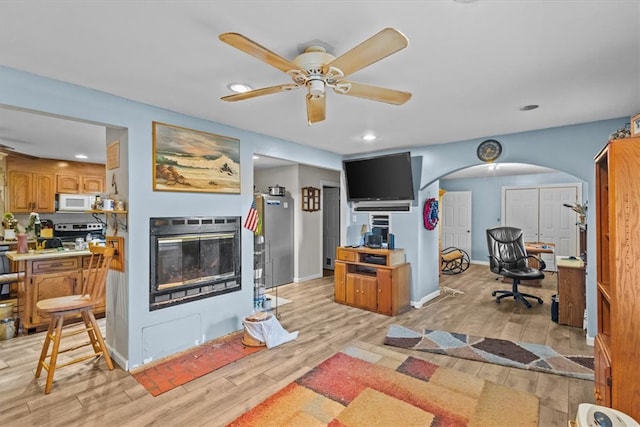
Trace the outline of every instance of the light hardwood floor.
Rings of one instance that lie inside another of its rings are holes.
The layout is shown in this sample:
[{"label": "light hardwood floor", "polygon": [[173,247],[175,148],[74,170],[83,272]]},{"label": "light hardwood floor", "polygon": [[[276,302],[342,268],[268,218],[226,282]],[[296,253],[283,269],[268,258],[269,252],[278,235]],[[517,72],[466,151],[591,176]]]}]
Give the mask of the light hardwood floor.
[{"label": "light hardwood floor", "polygon": [[[409,327],[438,329],[549,345],[583,354],[593,354],[593,349],[585,344],[584,332],[578,328],[557,325],[550,320],[550,301],[556,285],[556,276],[547,274],[541,289],[526,287],[533,293],[543,296],[545,303],[529,310],[511,300],[496,304],[490,294],[493,289],[508,289],[510,285],[499,282],[486,266],[472,265],[470,269],[459,275],[442,277],[441,285],[464,291],[458,295],[444,294],[423,307],[395,317],[390,317],[333,303],[333,276],[280,287],[278,295],[293,301],[279,308],[280,322],[289,331],[300,330],[298,339],[273,349],[262,351],[154,398],[126,372],[119,368],[108,372],[103,361],[74,365],[58,370],[50,396],[43,394],[45,378],[37,379],[33,376],[43,340],[42,333],[0,341],[0,425],[7,426],[183,426],[215,426],[224,425],[348,344],[354,341],[381,347],[389,325],[397,324]],[[573,419],[580,402],[593,403],[593,382],[390,347],[386,347],[482,378],[536,394],[540,399],[540,426],[566,426],[569,419]],[[504,401],[505,411],[518,411],[518,402]]]}]

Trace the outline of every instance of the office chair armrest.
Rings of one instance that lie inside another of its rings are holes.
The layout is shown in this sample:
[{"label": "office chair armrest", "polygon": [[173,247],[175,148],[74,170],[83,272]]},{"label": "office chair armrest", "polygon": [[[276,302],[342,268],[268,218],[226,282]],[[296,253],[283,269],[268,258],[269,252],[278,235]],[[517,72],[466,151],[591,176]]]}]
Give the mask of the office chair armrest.
[{"label": "office chair armrest", "polygon": [[546,263],[539,257],[532,255],[527,255],[526,259],[527,258],[531,258],[535,259],[538,263],[539,264],[539,268],[537,268],[541,271],[546,269]]}]

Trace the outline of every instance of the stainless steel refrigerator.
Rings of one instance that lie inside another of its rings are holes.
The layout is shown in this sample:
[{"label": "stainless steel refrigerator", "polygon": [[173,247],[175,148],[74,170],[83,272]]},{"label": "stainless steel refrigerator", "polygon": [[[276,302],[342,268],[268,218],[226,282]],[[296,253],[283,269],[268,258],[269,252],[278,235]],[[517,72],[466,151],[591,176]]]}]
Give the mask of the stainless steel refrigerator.
[{"label": "stainless steel refrigerator", "polygon": [[274,196],[263,194],[255,198],[262,214],[262,233],[264,237],[265,263],[265,284],[267,288],[293,282],[294,269],[294,209],[293,200],[288,192],[283,196]]}]

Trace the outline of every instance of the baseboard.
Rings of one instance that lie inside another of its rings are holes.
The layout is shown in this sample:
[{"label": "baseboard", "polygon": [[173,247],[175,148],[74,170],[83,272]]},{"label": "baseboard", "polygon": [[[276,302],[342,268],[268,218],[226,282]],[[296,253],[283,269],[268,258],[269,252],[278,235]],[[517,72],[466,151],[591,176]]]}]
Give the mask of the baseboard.
[{"label": "baseboard", "polygon": [[484,261],[470,260],[470,264],[474,264],[483,265],[489,266],[489,261]]},{"label": "baseboard", "polygon": [[440,296],[441,292],[442,291],[438,290],[421,298],[418,302],[413,301],[410,303],[412,307],[417,308],[421,308],[428,302]]},{"label": "baseboard", "polygon": [[303,282],[310,280],[321,278],[323,277],[323,273],[321,272],[306,277],[298,278],[294,278],[293,281],[294,283],[298,283]]},{"label": "baseboard", "polygon": [[594,337],[591,337],[587,335],[586,338],[586,344],[589,346],[593,347],[594,345]]},{"label": "baseboard", "polygon": [[124,370],[129,371],[128,360],[124,357],[118,352],[114,350],[107,345],[108,350],[111,357],[114,362]]}]

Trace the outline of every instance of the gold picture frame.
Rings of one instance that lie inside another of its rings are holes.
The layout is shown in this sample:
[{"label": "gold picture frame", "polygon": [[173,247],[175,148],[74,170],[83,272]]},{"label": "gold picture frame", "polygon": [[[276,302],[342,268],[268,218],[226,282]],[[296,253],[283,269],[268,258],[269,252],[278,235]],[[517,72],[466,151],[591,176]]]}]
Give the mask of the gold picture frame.
[{"label": "gold picture frame", "polygon": [[240,160],[239,139],[219,135],[153,121],[153,191],[190,192],[240,194]]},{"label": "gold picture frame", "polygon": [[631,118],[631,123],[630,121],[631,127],[631,136],[640,136],[640,113],[632,117]]}]

